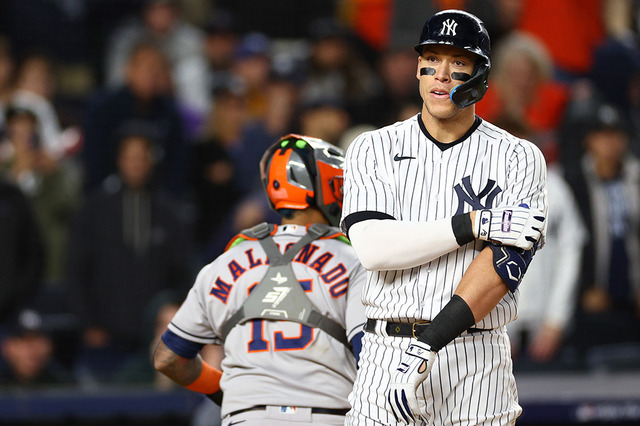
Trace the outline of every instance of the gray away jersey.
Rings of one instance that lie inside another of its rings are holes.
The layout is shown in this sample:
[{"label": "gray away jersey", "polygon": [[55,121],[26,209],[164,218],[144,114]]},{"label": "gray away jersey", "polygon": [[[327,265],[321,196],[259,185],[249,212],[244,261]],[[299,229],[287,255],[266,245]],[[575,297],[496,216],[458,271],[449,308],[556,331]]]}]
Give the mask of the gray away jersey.
[{"label": "gray away jersey", "polygon": [[[424,133],[418,114],[410,119],[373,131],[362,133],[348,148],[346,156],[343,219],[352,213],[372,211],[387,214],[398,220],[411,221],[433,221],[484,208],[525,204],[546,212],[546,164],[541,151],[532,143],[515,137],[488,122],[480,120],[464,140],[442,150]],[[475,241],[420,266],[403,270],[369,271],[363,295],[366,317],[391,320],[412,319],[432,320],[450,299],[463,274],[481,250],[484,242]],[[476,327],[490,329],[504,325],[516,318],[518,291],[508,293]]]},{"label": "gray away jersey", "polygon": [[[224,343],[225,357],[222,362],[221,388],[224,393],[222,417],[233,411],[258,405],[279,405],[309,407],[349,408],[347,397],[352,388],[356,373],[355,359],[343,344],[320,330],[292,322],[260,320],[251,320],[233,328]],[[265,253],[258,241],[248,240],[237,244],[201,270],[186,299],[169,326],[170,331],[185,339],[204,344],[220,344],[221,327],[247,297],[252,286],[260,282],[267,269]],[[345,328],[349,340],[361,330],[365,319],[361,299],[361,291],[366,274],[350,245],[337,239],[321,239],[313,241],[294,258],[293,269],[300,283],[316,308],[336,321]],[[304,226],[284,225],[277,228],[274,239],[281,249],[295,242],[307,232]]]}]

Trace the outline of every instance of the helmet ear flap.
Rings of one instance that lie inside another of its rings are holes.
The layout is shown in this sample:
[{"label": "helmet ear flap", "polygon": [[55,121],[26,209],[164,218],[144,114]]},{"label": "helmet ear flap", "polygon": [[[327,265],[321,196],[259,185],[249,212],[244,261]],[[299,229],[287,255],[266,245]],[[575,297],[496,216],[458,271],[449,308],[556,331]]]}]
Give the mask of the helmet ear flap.
[{"label": "helmet ear flap", "polygon": [[455,105],[460,108],[465,108],[482,99],[488,88],[488,80],[490,65],[483,62],[481,62],[474,72],[474,74],[469,80],[453,89],[450,93],[450,98]]}]

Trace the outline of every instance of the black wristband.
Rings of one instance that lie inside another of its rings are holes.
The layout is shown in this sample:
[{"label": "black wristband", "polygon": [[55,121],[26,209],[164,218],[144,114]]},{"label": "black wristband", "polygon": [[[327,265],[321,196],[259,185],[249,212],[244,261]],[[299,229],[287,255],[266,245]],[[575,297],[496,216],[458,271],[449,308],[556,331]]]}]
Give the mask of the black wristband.
[{"label": "black wristband", "polygon": [[436,352],[449,343],[469,328],[475,324],[475,320],[472,311],[466,302],[459,295],[454,295],[448,303],[436,316],[428,327],[418,336],[418,340],[427,344]]},{"label": "black wristband", "polygon": [[475,236],[473,232],[473,225],[471,219],[471,213],[469,213],[454,215],[451,220],[452,229],[457,242],[460,247],[466,244],[475,240]]}]

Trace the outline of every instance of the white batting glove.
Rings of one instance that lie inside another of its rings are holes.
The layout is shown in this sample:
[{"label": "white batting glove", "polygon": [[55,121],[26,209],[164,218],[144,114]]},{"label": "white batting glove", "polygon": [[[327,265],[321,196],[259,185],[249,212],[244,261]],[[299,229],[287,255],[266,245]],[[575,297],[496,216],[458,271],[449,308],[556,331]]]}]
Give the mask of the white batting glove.
[{"label": "white batting glove", "polygon": [[479,239],[516,247],[526,250],[531,249],[536,241],[540,239],[544,224],[545,218],[542,212],[536,209],[530,209],[526,207],[499,207],[501,208],[488,209],[477,211],[475,216],[474,231],[474,235]]},{"label": "white batting glove", "polygon": [[421,415],[426,407],[425,404],[419,404],[417,397],[417,387],[425,380],[432,368],[436,358],[436,352],[431,351],[429,346],[417,340],[410,345],[397,368],[388,392],[388,399],[395,417],[398,422],[408,424],[422,419]]}]

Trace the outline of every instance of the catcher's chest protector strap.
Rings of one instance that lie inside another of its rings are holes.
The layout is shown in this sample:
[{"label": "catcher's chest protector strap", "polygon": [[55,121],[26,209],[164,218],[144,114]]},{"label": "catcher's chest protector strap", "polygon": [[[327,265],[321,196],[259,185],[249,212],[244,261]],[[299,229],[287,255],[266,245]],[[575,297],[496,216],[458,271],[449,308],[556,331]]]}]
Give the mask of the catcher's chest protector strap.
[{"label": "catcher's chest protector strap", "polygon": [[263,223],[251,229],[246,235],[258,238],[269,259],[269,268],[260,282],[256,285],[242,305],[220,329],[223,341],[235,325],[240,324],[252,319],[263,319],[291,321],[322,330],[342,343],[350,349],[345,330],[340,324],[327,316],[320,313],[311,302],[300,285],[293,271],[291,262],[299,251],[305,246],[314,240],[326,234],[329,230],[329,226],[322,224],[311,224],[306,235],[282,254],[271,236],[272,226]]}]

